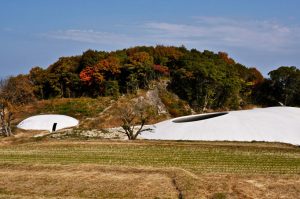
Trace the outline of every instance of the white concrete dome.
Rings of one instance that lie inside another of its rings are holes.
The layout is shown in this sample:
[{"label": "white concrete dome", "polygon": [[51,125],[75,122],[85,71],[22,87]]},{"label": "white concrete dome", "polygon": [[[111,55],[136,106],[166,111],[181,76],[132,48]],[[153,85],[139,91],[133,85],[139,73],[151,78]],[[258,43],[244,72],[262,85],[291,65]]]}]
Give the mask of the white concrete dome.
[{"label": "white concrete dome", "polygon": [[58,124],[56,126],[56,130],[62,129],[64,128],[73,127],[77,125],[78,125],[79,121],[76,119],[68,116],[62,115],[53,115],[49,114],[51,115],[39,115],[30,117],[26,119],[19,123],[17,127],[22,129],[29,130],[47,130],[51,132],[54,124],[54,123]]},{"label": "white concrete dome", "polygon": [[154,132],[145,132],[140,136],[147,139],[170,140],[196,140],[219,141],[257,141],[278,142],[289,143],[297,145],[300,145],[300,108],[288,107],[272,107],[268,108],[258,108],[251,110],[232,111],[228,112],[203,114],[182,117],[168,120],[155,124]]}]

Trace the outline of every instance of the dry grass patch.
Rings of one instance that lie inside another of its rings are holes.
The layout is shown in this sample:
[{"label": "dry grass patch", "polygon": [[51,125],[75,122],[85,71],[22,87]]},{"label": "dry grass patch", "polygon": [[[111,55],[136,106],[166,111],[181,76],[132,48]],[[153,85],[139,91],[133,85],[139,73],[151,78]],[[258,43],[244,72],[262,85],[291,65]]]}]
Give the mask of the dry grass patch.
[{"label": "dry grass patch", "polygon": [[258,198],[262,199],[279,198],[298,198],[300,194],[300,181],[299,175],[251,175],[243,174],[239,175],[233,174],[210,174],[208,175],[202,174],[198,180],[197,188],[199,196],[200,195],[206,196],[202,198],[214,198],[214,196],[222,196],[226,198],[235,199],[254,199]]},{"label": "dry grass patch", "polygon": [[84,198],[88,197],[97,198],[212,198],[295,198],[300,195],[300,148],[291,145],[274,143],[210,142],[142,141],[112,141],[106,140],[98,141],[64,140],[60,141],[49,139],[37,141],[21,138],[13,141],[0,144],[0,198]]},{"label": "dry grass patch", "polygon": [[1,164],[0,169],[0,198],[204,198],[217,198],[250,199],[259,198],[263,199],[272,198],[297,198],[300,193],[300,184],[299,175],[267,175],[225,174],[204,174],[196,175],[181,169],[171,168],[165,169],[105,166],[90,164],[66,165],[43,165]]},{"label": "dry grass patch", "polygon": [[55,167],[47,166],[36,166],[30,167],[16,166],[12,166],[12,168],[0,168],[0,196],[5,197],[15,196],[40,197],[54,197],[91,198],[153,198],[157,197],[162,198],[178,198],[178,193],[173,184],[172,180],[169,176],[159,172],[157,173],[145,170],[133,171],[130,169],[123,170],[118,168],[110,169],[104,167],[90,166],[59,166]]}]

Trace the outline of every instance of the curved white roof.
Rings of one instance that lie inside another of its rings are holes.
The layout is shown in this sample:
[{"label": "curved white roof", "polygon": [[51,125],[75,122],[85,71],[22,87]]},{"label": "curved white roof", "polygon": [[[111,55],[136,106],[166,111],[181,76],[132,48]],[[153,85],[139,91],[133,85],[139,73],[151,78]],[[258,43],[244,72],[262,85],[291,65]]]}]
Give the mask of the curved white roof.
[{"label": "curved white roof", "polygon": [[62,115],[36,115],[38,116],[33,116],[26,119],[19,123],[17,127],[22,129],[29,130],[47,130],[51,132],[54,123],[57,123],[56,130],[71,127],[78,125],[79,121],[76,119],[68,116]]},{"label": "curved white roof", "polygon": [[[141,137],[148,139],[173,140],[197,140],[220,141],[255,141],[282,142],[300,145],[300,108],[286,107],[272,107],[268,108],[259,108],[251,110],[231,111],[227,113],[217,113],[215,117],[210,117],[210,114],[202,114],[194,116],[187,116],[168,120],[155,124],[154,132],[146,132],[142,133]],[[186,120],[195,120],[188,122]]]}]

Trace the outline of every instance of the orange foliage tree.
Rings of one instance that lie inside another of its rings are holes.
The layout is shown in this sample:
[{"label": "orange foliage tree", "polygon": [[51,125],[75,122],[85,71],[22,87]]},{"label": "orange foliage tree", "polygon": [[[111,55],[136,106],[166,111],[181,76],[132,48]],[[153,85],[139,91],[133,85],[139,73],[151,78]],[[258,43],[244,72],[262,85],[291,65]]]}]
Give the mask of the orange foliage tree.
[{"label": "orange foliage tree", "polygon": [[79,76],[82,82],[89,87],[94,87],[98,88],[99,93],[97,94],[102,95],[103,95],[105,90],[105,82],[110,80],[114,80],[120,72],[120,63],[118,59],[118,58],[111,56],[107,58],[102,60],[97,63],[92,67],[89,66],[84,68],[80,73]]},{"label": "orange foliage tree", "polygon": [[231,58],[230,58],[226,52],[219,52],[218,54],[220,58],[224,60],[227,64],[235,64],[235,61]]}]

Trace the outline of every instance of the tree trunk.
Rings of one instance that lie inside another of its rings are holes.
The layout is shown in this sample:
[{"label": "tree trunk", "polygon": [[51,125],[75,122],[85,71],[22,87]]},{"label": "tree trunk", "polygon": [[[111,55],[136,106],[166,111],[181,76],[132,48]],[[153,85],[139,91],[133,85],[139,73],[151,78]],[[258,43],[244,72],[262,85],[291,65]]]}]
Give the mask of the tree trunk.
[{"label": "tree trunk", "polygon": [[2,128],[1,130],[3,135],[8,137],[12,135],[11,127],[12,113],[8,112],[8,117],[7,115],[5,111],[6,111],[6,109],[4,105],[2,104],[0,115],[1,128]]},{"label": "tree trunk", "polygon": [[204,99],[204,103],[203,107],[202,112],[205,112],[207,110],[208,100],[208,94],[206,94]]}]

